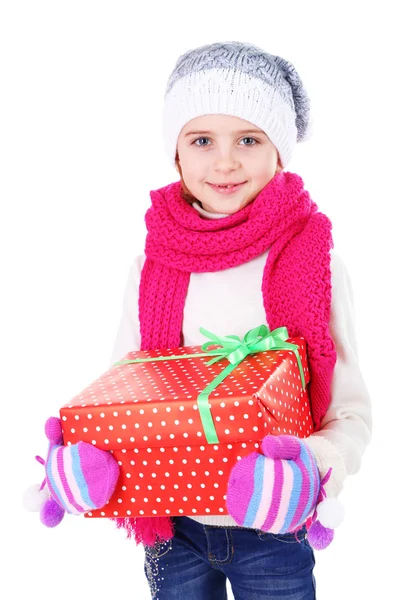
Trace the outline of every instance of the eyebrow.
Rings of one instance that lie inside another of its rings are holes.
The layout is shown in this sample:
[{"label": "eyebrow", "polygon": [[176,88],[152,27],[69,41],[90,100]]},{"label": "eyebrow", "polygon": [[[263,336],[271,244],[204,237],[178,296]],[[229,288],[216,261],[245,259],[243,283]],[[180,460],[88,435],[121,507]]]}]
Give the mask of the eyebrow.
[{"label": "eyebrow", "polygon": [[[232,132],[233,133],[237,135],[238,134],[246,134],[250,133],[255,134],[266,134],[261,130],[253,130],[248,129],[244,130],[240,130]],[[202,135],[206,134],[211,135],[214,133],[211,131],[190,131],[185,134],[185,137],[192,135]]]}]

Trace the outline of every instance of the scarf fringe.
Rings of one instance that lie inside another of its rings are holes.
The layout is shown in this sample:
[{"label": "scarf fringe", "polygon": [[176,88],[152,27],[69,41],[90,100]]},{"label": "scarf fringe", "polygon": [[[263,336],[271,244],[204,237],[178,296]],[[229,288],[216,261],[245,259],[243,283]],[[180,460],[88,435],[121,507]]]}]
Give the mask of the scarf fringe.
[{"label": "scarf fringe", "polygon": [[134,518],[129,517],[125,518],[110,518],[116,525],[117,529],[125,529],[127,539],[133,539],[137,545],[142,544],[145,546],[154,546],[158,543],[166,542],[172,539],[174,534],[174,528],[172,518],[168,517],[140,517]]}]

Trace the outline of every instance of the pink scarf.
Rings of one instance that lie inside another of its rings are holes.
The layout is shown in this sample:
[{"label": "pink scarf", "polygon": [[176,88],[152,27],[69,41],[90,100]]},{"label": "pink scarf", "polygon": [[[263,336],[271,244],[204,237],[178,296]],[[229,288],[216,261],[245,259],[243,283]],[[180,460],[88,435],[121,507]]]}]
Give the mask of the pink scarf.
[{"label": "pink scarf", "polygon": [[[319,429],[330,402],[331,379],[336,359],[335,347],[329,332],[331,293],[330,251],[333,246],[331,234],[331,223],[312,200],[299,176],[288,171],[277,174],[250,204],[233,215],[217,220],[206,220],[182,198],[180,181],[151,192],[151,205],[145,217],[148,232],[145,247],[146,260],[142,271],[139,294],[139,312],[141,336],[141,350],[181,346],[183,311],[191,272],[215,272],[242,264],[269,250],[260,287],[263,297],[266,319],[271,329],[286,326],[291,337],[302,336],[306,339],[311,377],[309,391],[315,428]],[[125,527],[130,535],[134,535],[137,542],[153,545],[157,538],[167,540],[173,536],[172,520],[168,517],[118,519],[118,526]]]}]

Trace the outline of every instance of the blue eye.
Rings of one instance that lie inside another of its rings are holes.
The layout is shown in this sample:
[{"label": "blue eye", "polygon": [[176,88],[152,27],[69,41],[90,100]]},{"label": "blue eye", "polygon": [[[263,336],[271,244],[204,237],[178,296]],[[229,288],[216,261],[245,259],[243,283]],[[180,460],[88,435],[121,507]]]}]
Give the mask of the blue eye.
[{"label": "blue eye", "polygon": [[246,140],[251,140],[255,143],[247,144],[243,144],[248,146],[248,145],[252,146],[257,144],[259,142],[254,138],[250,137],[246,137],[241,140],[241,141]]},{"label": "blue eye", "polygon": [[[210,145],[207,143],[199,143],[197,142],[203,141],[210,142],[209,138],[205,137],[201,137],[196,139],[191,143],[198,146],[199,147],[204,147]],[[246,143],[243,145],[248,146],[253,146],[260,143],[253,137],[245,137],[240,141],[249,140],[253,143]]]},{"label": "blue eye", "polygon": [[194,140],[193,144],[197,145],[201,147],[201,146],[205,146],[205,144],[199,144],[195,143],[201,140],[205,140],[209,141],[209,139],[205,137],[200,137],[202,138],[196,138],[198,139]]}]

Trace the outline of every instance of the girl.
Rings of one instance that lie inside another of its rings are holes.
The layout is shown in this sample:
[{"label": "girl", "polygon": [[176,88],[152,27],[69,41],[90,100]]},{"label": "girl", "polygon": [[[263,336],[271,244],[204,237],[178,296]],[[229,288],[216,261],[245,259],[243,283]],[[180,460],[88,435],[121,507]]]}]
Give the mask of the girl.
[{"label": "girl", "polygon": [[[164,107],[164,135],[168,157],[179,173],[181,180],[151,193],[151,206],[146,214],[147,235],[145,253],[134,261],[126,288],[123,314],[111,362],[115,363],[131,350],[197,345],[205,342],[198,328],[241,336],[262,322],[272,329],[286,325],[290,336],[302,335],[306,340],[311,377],[309,392],[316,432],[302,442],[315,460],[321,479],[332,469],[325,491],[333,498],[341,491],[345,477],[359,470],[362,455],[370,439],[371,426],[370,401],[357,363],[350,283],[341,259],[332,252],[331,224],[311,199],[298,175],[285,171],[297,141],[305,139],[309,124],[309,99],[296,69],[287,61],[246,43],[215,43],[189,51],[179,58],[167,84]],[[144,540],[146,553],[145,568],[153,599],[226,600],[226,581],[228,577],[235,600],[315,599],[314,556],[304,528],[298,533],[272,534],[247,526],[230,516],[207,515],[191,517],[175,517],[170,535],[163,519],[136,519],[136,538]],[[264,481],[273,495],[272,482]]]}]

